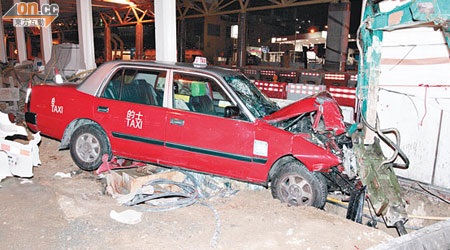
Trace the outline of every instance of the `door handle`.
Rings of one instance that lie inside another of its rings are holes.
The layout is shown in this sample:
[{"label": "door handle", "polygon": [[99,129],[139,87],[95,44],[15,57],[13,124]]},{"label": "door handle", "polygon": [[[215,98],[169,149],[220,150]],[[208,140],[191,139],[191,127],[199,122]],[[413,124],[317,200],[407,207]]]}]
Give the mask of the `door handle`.
[{"label": "door handle", "polygon": [[97,107],[97,111],[107,113],[109,112],[109,107],[99,106]]},{"label": "door handle", "polygon": [[184,120],[179,119],[171,118],[170,123],[176,125],[183,126],[184,124]]}]

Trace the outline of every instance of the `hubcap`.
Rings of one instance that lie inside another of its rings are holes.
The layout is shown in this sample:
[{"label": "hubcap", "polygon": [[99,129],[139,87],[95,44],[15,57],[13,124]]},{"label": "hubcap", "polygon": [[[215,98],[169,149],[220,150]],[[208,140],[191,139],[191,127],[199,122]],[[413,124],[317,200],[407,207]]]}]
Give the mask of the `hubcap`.
[{"label": "hubcap", "polygon": [[311,206],[313,202],[313,194],[311,185],[306,179],[298,175],[292,174],[283,178],[280,184],[281,197],[283,201],[284,201],[291,205],[300,206]]},{"label": "hubcap", "polygon": [[80,135],[77,140],[75,145],[76,147],[76,152],[79,158],[84,161],[89,163],[93,162],[99,157],[100,153],[100,144],[96,137],[89,133],[85,133],[81,135]]}]

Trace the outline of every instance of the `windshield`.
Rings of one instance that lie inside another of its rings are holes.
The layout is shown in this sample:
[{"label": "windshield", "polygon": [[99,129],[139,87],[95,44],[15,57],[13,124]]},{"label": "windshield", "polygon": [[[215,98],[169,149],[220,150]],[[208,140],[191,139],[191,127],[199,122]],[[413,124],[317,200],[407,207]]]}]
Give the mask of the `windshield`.
[{"label": "windshield", "polygon": [[279,109],[278,105],[270,100],[263,94],[257,89],[258,88],[243,75],[238,75],[236,76],[225,76],[224,78],[229,85],[234,91],[246,106],[253,115],[258,118],[261,118],[271,114]]}]

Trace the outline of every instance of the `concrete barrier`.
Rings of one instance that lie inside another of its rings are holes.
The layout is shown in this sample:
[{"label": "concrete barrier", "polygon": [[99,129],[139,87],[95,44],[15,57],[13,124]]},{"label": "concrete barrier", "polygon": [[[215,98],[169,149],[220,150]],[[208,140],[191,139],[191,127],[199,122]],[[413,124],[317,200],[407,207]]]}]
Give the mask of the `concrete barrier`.
[{"label": "concrete barrier", "polygon": [[450,220],[446,220],[432,225],[392,240],[386,243],[381,244],[371,248],[368,250],[422,250],[441,249],[443,250],[450,249]]}]

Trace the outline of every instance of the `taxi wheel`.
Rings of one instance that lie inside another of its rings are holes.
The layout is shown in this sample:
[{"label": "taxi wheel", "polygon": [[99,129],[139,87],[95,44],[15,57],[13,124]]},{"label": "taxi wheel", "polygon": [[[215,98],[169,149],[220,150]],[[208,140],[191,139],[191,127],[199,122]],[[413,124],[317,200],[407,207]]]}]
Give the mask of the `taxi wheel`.
[{"label": "taxi wheel", "polygon": [[83,125],[76,129],[71,138],[70,143],[70,149],[71,157],[78,167],[84,170],[88,171],[92,171],[97,169],[102,163],[102,156],[105,154],[110,154],[110,146],[108,141],[107,136],[100,126],[95,124],[89,124],[87,125]]},{"label": "taxi wheel", "polygon": [[303,164],[296,160],[292,160],[281,167],[275,175],[271,184],[271,189],[273,197],[278,199],[282,202],[288,203],[288,205],[297,206],[313,206],[322,210],[326,202],[327,192],[326,184],[320,180],[318,176],[308,170]]}]

